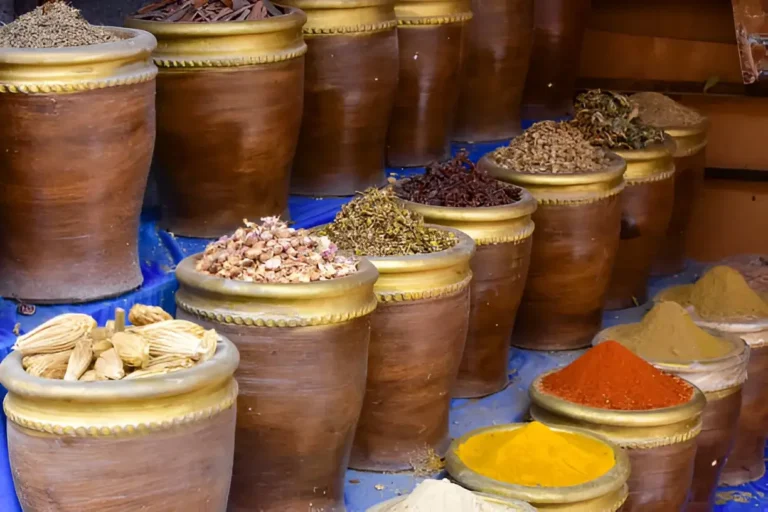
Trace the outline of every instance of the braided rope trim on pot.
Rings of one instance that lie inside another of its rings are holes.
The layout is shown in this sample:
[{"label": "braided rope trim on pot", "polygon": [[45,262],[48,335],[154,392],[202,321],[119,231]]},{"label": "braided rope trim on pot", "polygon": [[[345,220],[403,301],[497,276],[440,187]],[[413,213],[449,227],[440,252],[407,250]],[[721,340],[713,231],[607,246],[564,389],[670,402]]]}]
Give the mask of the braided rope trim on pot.
[{"label": "braided rope trim on pot", "polygon": [[421,300],[441,298],[457,294],[467,288],[472,278],[472,272],[470,271],[467,276],[460,282],[449,285],[416,292],[376,292],[377,300],[383,303],[416,301]]},{"label": "braided rope trim on pot", "polygon": [[231,58],[209,59],[160,58],[153,59],[157,66],[163,68],[217,68],[240,67],[265,64],[269,64],[287,61],[303,56],[307,53],[307,46],[303,45],[300,49],[275,54],[254,56],[247,56]]},{"label": "braided rope trim on pot", "polygon": [[0,93],[37,94],[64,93],[75,93],[128,85],[133,85],[148,82],[154,80],[158,71],[154,69],[147,72],[126,77],[113,78],[98,80],[68,83],[31,83],[27,84],[21,83],[0,83]]},{"label": "braided rope trim on pot", "polygon": [[263,315],[238,315],[217,313],[187,304],[177,298],[176,302],[178,307],[188,313],[208,321],[224,324],[258,327],[274,327],[281,328],[329,325],[347,322],[367,315],[373,312],[377,305],[377,301],[373,300],[360,309],[343,313],[291,318]]},{"label": "braided rope trim on pot", "polygon": [[468,21],[472,19],[473,15],[471,12],[465,12],[463,13],[458,13],[449,15],[429,17],[398,18],[397,22],[398,26],[409,26],[432,25],[438,25],[458,23]]},{"label": "braided rope trim on pot", "polygon": [[533,222],[529,222],[527,226],[522,230],[512,235],[493,237],[484,237],[476,238],[475,241],[476,246],[493,245],[507,243],[511,243],[515,245],[523,243],[527,239],[533,234],[535,228]]},{"label": "braided rope trim on pot", "polygon": [[700,420],[694,427],[687,432],[666,437],[654,438],[646,440],[624,442],[620,440],[614,440],[614,442],[623,448],[628,449],[635,449],[639,450],[650,449],[677,444],[685,442],[693,439],[699,435],[702,429],[702,424]]},{"label": "braided rope trim on pot", "polygon": [[619,195],[625,189],[625,185],[623,182],[622,185],[611,190],[605,193],[597,194],[586,197],[577,198],[536,198],[539,205],[571,206],[575,206],[600,202]]},{"label": "braided rope trim on pot", "polygon": [[103,426],[88,424],[63,426],[52,422],[43,422],[30,419],[22,414],[18,414],[9,408],[6,399],[3,406],[4,411],[8,419],[15,424],[26,429],[58,436],[87,438],[88,437],[126,436],[141,435],[156,432],[160,432],[210,419],[219,414],[229,409],[235,404],[238,393],[238,385],[235,380],[225,398],[215,405],[188,414],[163,421],[143,423],[144,422],[119,425]]},{"label": "braided rope trim on pot", "polygon": [[657,182],[672,178],[675,173],[674,168],[673,170],[651,175],[646,177],[633,179],[634,178],[624,178],[627,186],[641,185],[641,184]]},{"label": "braided rope trim on pot", "polygon": [[394,19],[377,23],[334,27],[304,27],[303,32],[305,36],[336,35],[359,33],[372,33],[390,30],[396,28],[398,24],[398,20]]}]

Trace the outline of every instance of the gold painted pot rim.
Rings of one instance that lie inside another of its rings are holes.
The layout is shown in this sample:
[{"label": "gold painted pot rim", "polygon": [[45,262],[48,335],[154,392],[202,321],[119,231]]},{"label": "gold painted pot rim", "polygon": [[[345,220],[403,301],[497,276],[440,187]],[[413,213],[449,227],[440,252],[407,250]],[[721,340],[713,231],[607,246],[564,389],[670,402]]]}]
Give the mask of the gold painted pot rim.
[{"label": "gold painted pot rim", "polygon": [[220,334],[216,352],[212,358],[193,367],[166,374],[132,380],[82,382],[43,378],[28,374],[22,367],[22,354],[17,351],[12,352],[0,364],[0,383],[12,394],[32,399],[39,399],[94,403],[131,401],[175,396],[192,392],[223,382],[231,378],[238,366],[240,358],[239,353],[233,343]]},{"label": "gold painted pot rim", "polygon": [[670,135],[664,135],[664,142],[656,143],[650,145],[642,149],[614,149],[610,150],[625,160],[629,164],[639,161],[643,161],[659,159],[673,155],[676,147],[674,140]]},{"label": "gold painted pot rim", "polygon": [[[501,505],[506,507],[507,512],[534,512],[537,510],[526,502],[509,498],[496,497],[481,493],[470,491],[485,502],[495,505]],[[392,507],[406,500],[409,493],[408,493],[369,507],[365,512],[389,512]]]},{"label": "gold painted pot rim", "polygon": [[690,125],[674,125],[663,127],[657,126],[655,127],[663,131],[668,135],[674,139],[691,137],[705,133],[709,130],[710,122],[708,118],[704,116],[704,118],[701,122]]},{"label": "gold painted pot rim", "polygon": [[[397,199],[409,209],[431,219],[445,221],[480,222],[493,222],[517,219],[531,216],[537,209],[538,203],[531,193],[521,186],[521,199],[514,203],[500,206],[484,207],[452,207],[429,205],[400,198]],[[395,186],[406,179],[396,181]]]},{"label": "gold painted pot rim", "polygon": [[610,151],[606,151],[606,155],[611,161],[605,168],[594,172],[559,174],[528,173],[504,168],[493,161],[490,157],[492,152],[485,155],[478,161],[478,168],[485,170],[492,176],[505,182],[523,186],[530,185],[563,186],[584,185],[600,183],[609,183],[620,179],[626,170],[627,164],[621,156]]},{"label": "gold painted pot rim", "polygon": [[688,402],[670,407],[648,410],[616,410],[596,408],[574,403],[550,394],[541,391],[540,386],[544,377],[559,370],[555,369],[540,375],[534,380],[529,389],[531,402],[546,410],[551,411],[569,418],[595,424],[625,427],[646,427],[663,426],[687,421],[701,414],[706,404],[706,399],[702,391],[694,385],[689,383],[693,390],[693,395]]},{"label": "gold painted pot rim", "polygon": [[469,432],[458,438],[453,440],[446,455],[446,470],[461,485],[475,491],[512,498],[535,504],[559,503],[566,504],[591,500],[618,490],[625,484],[630,474],[630,464],[628,456],[623,450],[603,436],[596,434],[585,429],[573,427],[547,426],[554,431],[581,435],[603,443],[612,449],[615,460],[614,466],[607,472],[594,480],[576,486],[558,487],[539,487],[525,486],[503,482],[481,475],[470,468],[459,458],[458,449],[472,437],[493,432],[503,432],[515,430],[524,427],[528,423],[514,423],[479,428]]}]

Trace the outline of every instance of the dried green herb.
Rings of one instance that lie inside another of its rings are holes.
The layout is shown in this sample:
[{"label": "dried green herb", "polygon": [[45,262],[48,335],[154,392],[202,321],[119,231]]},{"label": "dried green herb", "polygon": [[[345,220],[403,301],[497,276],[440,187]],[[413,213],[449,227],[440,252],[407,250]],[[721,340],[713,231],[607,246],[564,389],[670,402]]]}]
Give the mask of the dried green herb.
[{"label": "dried green herb", "polygon": [[423,217],[419,214],[403,208],[389,190],[380,190],[371,188],[343,206],[333,222],[322,228],[318,233],[322,236],[328,236],[341,250],[353,252],[357,255],[375,257],[412,255],[438,252],[453,247],[459,240],[450,232],[425,226]]},{"label": "dried green herb", "polygon": [[638,108],[632,104],[627,96],[612,91],[590,90],[578,96],[575,103],[576,116],[572,122],[582,133],[592,145],[604,147],[610,149],[620,149],[631,150],[642,149],[652,144],[662,142],[664,138],[663,131],[640,122]]}]

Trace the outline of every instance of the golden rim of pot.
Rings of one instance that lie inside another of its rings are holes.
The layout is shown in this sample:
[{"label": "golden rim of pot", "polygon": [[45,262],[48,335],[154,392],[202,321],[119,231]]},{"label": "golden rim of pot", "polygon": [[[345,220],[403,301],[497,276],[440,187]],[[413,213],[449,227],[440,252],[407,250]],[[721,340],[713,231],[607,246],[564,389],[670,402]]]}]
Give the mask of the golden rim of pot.
[{"label": "golden rim of pot", "polygon": [[426,221],[438,225],[457,229],[469,235],[478,246],[492,244],[521,242],[531,236],[534,230],[534,224],[531,218],[537,207],[537,203],[534,197],[525,189],[521,188],[521,197],[519,201],[508,205],[488,207],[468,207],[462,208],[427,205],[398,198],[405,207],[422,215]]},{"label": "golden rim of pot", "polygon": [[286,14],[256,21],[225,22],[215,23],[166,22],[139,20],[128,17],[125,21],[127,26],[152,33],[157,39],[158,43],[153,58],[158,67],[165,68],[206,68],[233,67],[275,63],[297,58],[305,54],[307,50],[302,34],[302,28],[308,18],[300,9],[290,8]]},{"label": "golden rim of pot", "polygon": [[531,414],[534,419],[550,426],[579,427],[602,435],[624,448],[642,449],[670,445],[697,437],[701,430],[701,417],[706,401],[704,394],[692,383],[693,395],[689,401],[675,406],[650,410],[629,411],[594,408],[571,402],[540,390],[542,379],[557,370],[552,370],[537,377],[530,386],[529,393],[531,400]]},{"label": "golden rim of pot", "polygon": [[176,295],[177,306],[188,313],[212,322],[249,326],[270,327],[295,327],[325,325],[340,323],[370,314],[378,304],[372,289],[378,277],[376,267],[365,258],[361,258],[356,273],[336,279],[306,283],[252,283],[206,275],[196,270],[195,266],[202,254],[197,254],[186,258],[177,266],[176,275],[179,282],[179,289]]},{"label": "golden rim of pot", "polygon": [[212,358],[193,367],[166,374],[132,380],[81,382],[42,378],[30,375],[22,368],[22,354],[14,351],[0,363],[0,382],[8,391],[3,407],[10,422],[27,429],[54,435],[84,437],[93,437],[113,435],[136,435],[165,430],[207,419],[233,406],[237,396],[237,385],[233,375],[239,363],[239,353],[230,341],[220,335],[217,351]]},{"label": "golden rim of pot", "polygon": [[675,169],[673,154],[675,150],[675,142],[669,135],[665,135],[664,142],[652,144],[643,149],[631,150],[612,150],[626,161],[627,167],[624,177],[628,186],[638,184],[665,180],[673,177]]},{"label": "golden rim of pot", "polygon": [[394,7],[394,0],[283,0],[281,3],[299,8],[307,14],[307,21],[303,29],[304,35],[308,37],[344,35],[381,32],[395,29],[397,25]]},{"label": "golden rim of pot", "polygon": [[[558,432],[581,435],[605,444],[613,451],[615,462],[613,467],[608,472],[594,480],[580,485],[561,487],[536,487],[513,484],[500,481],[481,475],[467,466],[458,455],[459,447],[474,436],[497,432],[508,432],[524,427],[526,422],[485,427],[471,431],[458,438],[453,440],[446,455],[446,470],[453,479],[463,486],[474,491],[520,500],[533,504],[573,504],[607,498],[612,504],[617,501],[615,494],[621,494],[630,473],[630,463],[626,453],[606,438],[588,430],[576,427],[548,426]],[[610,510],[610,507],[592,507],[588,510]]]},{"label": "golden rim of pot", "polygon": [[523,187],[530,192],[539,204],[552,204],[575,205],[600,201],[618,195],[624,188],[624,174],[627,168],[626,163],[621,157],[611,152],[606,152],[610,162],[605,168],[591,172],[577,173],[528,173],[505,168],[492,161],[490,154],[483,156],[478,163],[478,168],[485,171],[490,175],[502,181]]},{"label": "golden rim of pot", "polygon": [[[490,505],[495,505],[494,512],[536,512],[536,509],[527,503],[520,500],[508,499],[475,492],[474,494],[478,496],[481,501]],[[408,494],[399,496],[373,506],[367,509],[366,512],[389,512],[395,506],[407,500]]]},{"label": "golden rim of pot", "polygon": [[395,12],[399,26],[407,28],[428,25],[438,25],[467,22],[472,18],[471,4],[470,0],[398,0],[395,4]]},{"label": "golden rim of pot", "polygon": [[706,117],[702,122],[693,125],[683,126],[675,126],[662,128],[668,136],[674,140],[676,146],[672,157],[679,158],[693,155],[704,149],[708,142],[708,133],[710,125],[709,121]]},{"label": "golden rim of pot", "polygon": [[79,47],[39,49],[0,48],[0,93],[45,94],[59,94],[74,93],[119,86],[136,84],[154,80],[158,68],[152,63],[151,55],[157,44],[155,37],[145,31],[113,27],[103,27],[122,40]]}]

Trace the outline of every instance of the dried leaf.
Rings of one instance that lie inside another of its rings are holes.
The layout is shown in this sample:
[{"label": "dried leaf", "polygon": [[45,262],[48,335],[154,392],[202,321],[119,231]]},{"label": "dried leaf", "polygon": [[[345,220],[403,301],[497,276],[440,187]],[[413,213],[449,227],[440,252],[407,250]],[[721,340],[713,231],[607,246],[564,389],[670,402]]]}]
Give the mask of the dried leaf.
[{"label": "dried leaf", "polygon": [[116,349],[112,348],[102,353],[96,361],[95,366],[97,377],[112,380],[120,380],[125,376],[125,372],[123,368],[123,363],[118,354]]},{"label": "dried leaf", "polygon": [[78,340],[69,359],[64,380],[71,381],[77,381],[89,368],[93,360],[92,340],[88,338],[83,338]]},{"label": "dried leaf", "polygon": [[149,361],[149,344],[146,339],[139,335],[134,333],[122,332],[114,335],[111,341],[120,358],[126,366],[137,368],[145,368]]}]

